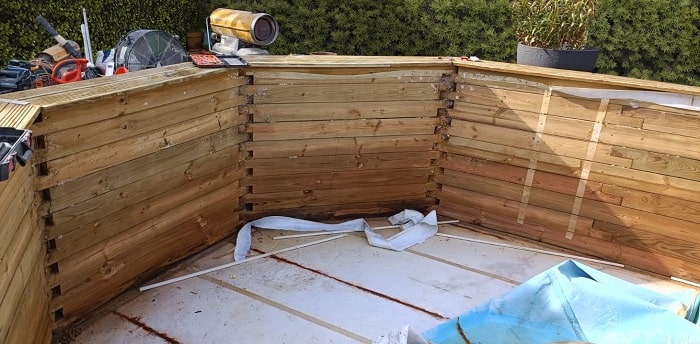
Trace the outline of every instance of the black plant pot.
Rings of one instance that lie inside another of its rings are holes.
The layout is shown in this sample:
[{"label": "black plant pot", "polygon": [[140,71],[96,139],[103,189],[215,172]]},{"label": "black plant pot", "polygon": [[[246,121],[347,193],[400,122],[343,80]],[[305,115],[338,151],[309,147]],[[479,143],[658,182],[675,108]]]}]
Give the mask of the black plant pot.
[{"label": "black plant pot", "polygon": [[599,49],[595,48],[589,48],[581,50],[548,49],[529,46],[519,43],[517,49],[517,63],[519,64],[554,68],[590,72],[594,71],[599,53]]}]

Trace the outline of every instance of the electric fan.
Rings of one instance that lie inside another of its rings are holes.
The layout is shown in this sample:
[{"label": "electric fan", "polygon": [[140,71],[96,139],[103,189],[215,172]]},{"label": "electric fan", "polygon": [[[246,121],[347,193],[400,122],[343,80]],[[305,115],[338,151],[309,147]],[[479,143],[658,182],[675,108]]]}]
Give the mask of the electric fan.
[{"label": "electric fan", "polygon": [[134,30],[122,37],[116,48],[116,66],[125,68],[130,72],[185,62],[188,60],[188,56],[176,36],[164,32],[159,30]]}]

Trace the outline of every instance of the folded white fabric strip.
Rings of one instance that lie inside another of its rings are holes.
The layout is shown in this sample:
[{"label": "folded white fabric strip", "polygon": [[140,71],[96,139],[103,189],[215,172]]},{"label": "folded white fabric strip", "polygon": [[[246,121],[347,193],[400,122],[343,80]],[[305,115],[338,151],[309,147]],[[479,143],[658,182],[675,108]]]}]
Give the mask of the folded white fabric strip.
[{"label": "folded white fabric strip", "polygon": [[364,231],[370,245],[391,250],[401,251],[416,244],[421,243],[436,234],[438,229],[436,212],[432,211],[426,215],[414,210],[407,209],[389,218],[389,222],[393,225],[401,225],[401,231],[392,237],[384,238],[378,233],[363,219],[357,219],[335,224],[329,224],[281,216],[270,216],[246,223],[239,231],[234,252],[234,260],[238,261],[246,258],[251,246],[251,235],[252,227],[267,229],[299,231]]}]

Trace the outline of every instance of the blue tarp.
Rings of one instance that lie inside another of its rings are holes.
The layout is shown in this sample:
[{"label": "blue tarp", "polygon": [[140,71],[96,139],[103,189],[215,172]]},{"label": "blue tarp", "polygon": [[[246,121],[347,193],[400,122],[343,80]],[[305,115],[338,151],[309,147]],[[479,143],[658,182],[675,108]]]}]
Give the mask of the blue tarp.
[{"label": "blue tarp", "polygon": [[694,317],[697,312],[690,310],[697,308],[696,295],[691,291],[674,295],[664,295],[611,276],[579,263],[569,260],[545,271],[501,296],[485,303],[422,334],[432,344],[466,344],[465,337],[471,344],[484,343],[550,343],[566,341],[576,341],[596,343],[700,343],[700,327],[693,322],[686,319],[686,315]]}]

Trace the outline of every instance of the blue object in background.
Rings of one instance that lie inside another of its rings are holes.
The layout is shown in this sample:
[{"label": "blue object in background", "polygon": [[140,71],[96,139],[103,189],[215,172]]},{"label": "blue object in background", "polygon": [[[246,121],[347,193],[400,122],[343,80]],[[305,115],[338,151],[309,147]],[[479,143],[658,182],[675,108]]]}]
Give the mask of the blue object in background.
[{"label": "blue object in background", "polygon": [[422,337],[434,344],[464,344],[466,338],[471,344],[526,343],[530,344],[569,341],[577,341],[601,344],[608,343],[700,343],[700,328],[694,323],[684,318],[686,311],[689,316],[696,317],[697,297],[692,291],[673,296],[661,294],[611,276],[579,263],[569,260],[547,270],[508,292],[481,305],[424,333]]}]

